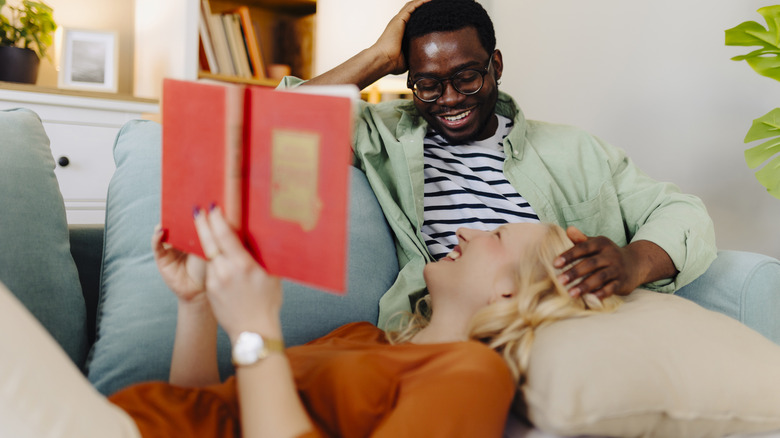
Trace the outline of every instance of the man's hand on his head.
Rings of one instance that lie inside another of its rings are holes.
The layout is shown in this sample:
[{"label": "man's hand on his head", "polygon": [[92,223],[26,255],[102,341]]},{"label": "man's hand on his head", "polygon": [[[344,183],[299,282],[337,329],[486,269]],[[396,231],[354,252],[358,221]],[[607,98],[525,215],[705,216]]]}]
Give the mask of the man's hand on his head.
[{"label": "man's hand on his head", "polygon": [[622,248],[605,236],[588,237],[575,227],[568,227],[567,234],[575,245],[560,255],[554,262],[554,266],[560,269],[572,264],[566,271],[559,275],[558,279],[565,285],[572,285],[569,290],[570,294],[575,297],[587,293],[594,293],[598,298],[603,299],[614,294],[621,295],[627,295],[643,283],[640,271],[641,263],[636,258],[636,253],[627,247]]},{"label": "man's hand on his head", "polygon": [[422,4],[430,0],[412,0],[405,4],[399,12],[392,18],[379,38],[372,47],[384,56],[387,60],[390,74],[401,74],[407,71],[408,67],[401,49],[403,36],[408,22],[413,11]]}]

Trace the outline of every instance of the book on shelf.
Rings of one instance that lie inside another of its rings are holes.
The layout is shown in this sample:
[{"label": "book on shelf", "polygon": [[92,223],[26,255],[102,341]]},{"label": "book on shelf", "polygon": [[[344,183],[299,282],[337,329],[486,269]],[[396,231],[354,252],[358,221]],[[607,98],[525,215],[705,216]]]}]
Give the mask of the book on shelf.
[{"label": "book on shelf", "polygon": [[[193,209],[218,205],[251,254],[269,273],[337,293],[346,291],[348,175],[351,157],[351,120],[352,102],[360,95],[354,86],[325,87],[325,91],[336,95],[324,95],[319,87],[302,87],[296,92],[247,85],[165,79],[163,87],[162,117],[163,122],[161,224],[167,231],[167,242],[179,250],[204,256],[193,222]],[[304,91],[315,91],[321,94],[311,94]]]},{"label": "book on shelf", "polygon": [[237,77],[250,78],[252,74],[247,52],[247,48],[242,33],[240,21],[237,14],[231,13],[223,13],[221,15],[230,52],[236,72]]},{"label": "book on shelf", "polygon": [[200,38],[199,51],[201,70],[209,71],[215,74],[219,74],[220,70],[218,65],[216,56],[210,35],[208,20],[209,12],[207,13],[203,10],[205,2],[205,8],[209,8],[208,1],[204,0],[201,4],[201,12],[199,15],[199,34]]},{"label": "book on shelf", "polygon": [[[201,0],[201,11],[202,19],[205,23],[207,37],[203,44],[204,46],[211,46],[213,51],[218,71],[210,70],[214,73],[231,76],[236,75],[236,70],[234,66],[227,39],[224,25],[220,14],[212,13],[208,0]],[[200,38],[204,38],[203,33]]]},{"label": "book on shelf", "polygon": [[210,7],[209,0],[201,0],[199,27],[201,54],[201,65],[202,69],[211,73],[258,79],[263,79],[267,77],[263,56],[257,33],[248,7],[243,5],[231,10],[219,13],[213,13]]},{"label": "book on shelf", "polygon": [[267,76],[264,62],[260,46],[260,42],[253,23],[248,6],[239,6],[234,12],[239,16],[241,24],[241,28],[246,46],[247,52],[251,66],[252,74],[255,79],[265,79]]}]

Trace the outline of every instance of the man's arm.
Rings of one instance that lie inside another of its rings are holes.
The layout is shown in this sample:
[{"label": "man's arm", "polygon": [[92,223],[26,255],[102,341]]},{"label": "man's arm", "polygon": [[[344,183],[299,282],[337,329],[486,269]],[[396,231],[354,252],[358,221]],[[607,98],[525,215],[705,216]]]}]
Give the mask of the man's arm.
[{"label": "man's arm", "polygon": [[575,227],[568,227],[567,234],[576,245],[562,254],[553,264],[559,269],[576,262],[573,266],[559,276],[559,280],[565,285],[572,284],[576,279],[583,278],[579,283],[570,288],[569,293],[575,297],[585,293],[594,293],[600,300],[614,294],[627,295],[642,284],[673,277],[678,273],[671,258],[664,249],[652,242],[645,240],[634,241],[622,248],[606,237],[588,237]]},{"label": "man's arm", "polygon": [[400,11],[388,24],[385,30],[374,44],[333,69],[306,82],[306,85],[356,84],[361,90],[388,74],[401,74],[407,70],[407,66],[401,50],[401,44],[406,25],[413,11],[420,5],[430,0],[414,0],[407,3]]},{"label": "man's arm", "polygon": [[[716,256],[713,224],[701,200],[691,195],[682,193],[675,185],[654,180],[635,166],[622,150],[610,146],[596,139],[599,147],[595,156],[603,154],[610,168],[612,184],[616,192],[613,200],[618,202],[620,209],[609,214],[620,214],[626,241],[619,246],[605,237],[587,237],[570,229],[569,236],[576,245],[558,260],[558,267],[568,266],[561,277],[577,293],[595,293],[602,297],[615,293],[627,294],[642,285],[651,289],[670,292],[683,286],[702,274]],[[599,224],[591,224],[590,236],[601,235]],[[616,239],[615,233],[607,235]]]}]

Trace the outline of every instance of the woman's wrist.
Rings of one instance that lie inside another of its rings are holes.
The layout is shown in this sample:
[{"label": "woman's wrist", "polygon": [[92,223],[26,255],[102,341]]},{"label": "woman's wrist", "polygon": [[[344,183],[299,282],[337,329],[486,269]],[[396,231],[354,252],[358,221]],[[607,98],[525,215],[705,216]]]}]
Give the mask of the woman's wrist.
[{"label": "woman's wrist", "polygon": [[259,315],[255,320],[244,323],[237,323],[226,330],[231,341],[231,344],[234,344],[239,335],[244,332],[251,332],[259,334],[266,339],[281,340],[283,337],[280,319],[279,319],[278,315],[263,317]]},{"label": "woman's wrist", "polygon": [[207,314],[212,315],[211,305],[205,293],[204,293],[188,299],[180,298],[178,300],[178,306],[179,312],[184,312],[192,314]]}]

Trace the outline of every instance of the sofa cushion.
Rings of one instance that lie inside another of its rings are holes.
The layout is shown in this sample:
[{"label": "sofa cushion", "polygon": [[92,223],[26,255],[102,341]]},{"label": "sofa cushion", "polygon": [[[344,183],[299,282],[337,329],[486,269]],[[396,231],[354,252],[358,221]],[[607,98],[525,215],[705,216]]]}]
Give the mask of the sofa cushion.
[{"label": "sofa cushion", "polygon": [[[167,380],[173,344],[176,315],[176,299],[164,284],[156,269],[150,245],[153,229],[159,221],[160,201],[160,175],[161,125],[148,121],[131,121],[119,133],[114,148],[116,171],[110,183],[108,193],[100,300],[99,304],[96,341],[91,351],[88,363],[88,377],[100,392],[108,394],[134,383],[152,380]],[[347,295],[339,296],[321,292],[290,282],[284,282],[284,304],[282,310],[282,322],[285,340],[288,345],[300,344],[320,336],[347,322],[363,320],[377,323],[379,298],[395,280],[398,270],[393,241],[378,204],[361,172],[352,167],[351,182],[349,260]],[[220,371],[224,377],[233,372],[229,357],[229,342],[224,333],[220,333],[218,350]]]},{"label": "sofa cushion", "polygon": [[68,228],[63,200],[54,171],[55,163],[50,150],[50,144],[40,119],[34,112],[24,109],[0,110],[0,184],[0,241],[4,245],[0,255],[0,279],[43,325],[77,365],[83,366],[87,350],[86,315],[77,269],[70,253]]},{"label": "sofa cushion", "polygon": [[547,432],[565,436],[574,435],[666,437],[710,437],[780,429],[780,347],[738,321],[707,309],[680,297],[641,290],[637,290],[627,297],[624,304],[614,313],[564,321],[539,329],[531,353],[527,383],[522,390],[527,406],[528,418],[539,428]]}]

